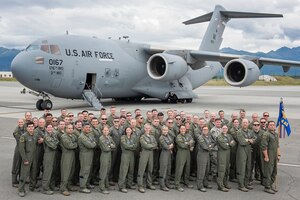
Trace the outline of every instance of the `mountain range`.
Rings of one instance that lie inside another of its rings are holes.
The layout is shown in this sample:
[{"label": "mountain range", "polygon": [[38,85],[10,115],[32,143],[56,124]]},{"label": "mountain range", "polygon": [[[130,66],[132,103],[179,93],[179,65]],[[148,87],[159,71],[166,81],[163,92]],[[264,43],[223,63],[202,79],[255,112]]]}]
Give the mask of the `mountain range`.
[{"label": "mountain range", "polygon": [[[291,60],[300,61],[300,46],[298,47],[291,48],[285,47],[283,47],[276,50],[273,50],[267,53],[261,52],[252,53],[250,52],[240,50],[236,50],[231,48],[226,47],[221,49],[220,52],[225,53],[243,55],[247,55],[259,57],[266,57],[280,59],[286,59]],[[10,66],[11,62],[13,59],[21,50],[15,49],[10,49],[2,47],[0,47],[0,71],[11,71],[11,67]],[[284,73],[281,67],[265,66],[261,69],[261,74],[278,75],[300,76],[300,68],[293,67],[286,73]],[[221,71],[218,75],[222,75]]]}]

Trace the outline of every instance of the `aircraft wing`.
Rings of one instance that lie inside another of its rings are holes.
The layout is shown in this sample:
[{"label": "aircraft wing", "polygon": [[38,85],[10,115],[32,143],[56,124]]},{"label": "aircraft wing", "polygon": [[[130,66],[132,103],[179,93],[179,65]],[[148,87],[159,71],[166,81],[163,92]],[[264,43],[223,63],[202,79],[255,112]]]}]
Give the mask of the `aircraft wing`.
[{"label": "aircraft wing", "polygon": [[221,62],[223,66],[229,61],[233,59],[237,59],[241,58],[253,61],[255,63],[261,68],[264,65],[271,65],[282,66],[284,71],[288,71],[291,66],[298,67],[300,67],[300,61],[295,61],[280,59],[267,58],[244,55],[228,54],[215,52],[203,51],[192,50],[191,52],[190,50],[190,56],[199,61],[204,61],[202,62],[209,61],[216,61]]}]

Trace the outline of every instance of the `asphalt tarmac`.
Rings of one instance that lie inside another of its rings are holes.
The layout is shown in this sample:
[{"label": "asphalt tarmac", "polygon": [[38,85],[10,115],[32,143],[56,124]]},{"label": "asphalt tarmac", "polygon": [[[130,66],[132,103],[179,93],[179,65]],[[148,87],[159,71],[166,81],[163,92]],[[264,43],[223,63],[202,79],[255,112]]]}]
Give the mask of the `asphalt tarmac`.
[{"label": "asphalt tarmac", "polygon": [[[69,198],[76,199],[128,199],[132,200],[139,199],[149,200],[158,199],[170,199],[174,200],[181,199],[228,199],[232,200],[237,199],[268,199],[273,200],[278,199],[300,199],[300,121],[300,87],[296,86],[275,86],[273,87],[248,87],[244,88],[222,87],[201,87],[195,90],[199,97],[190,104],[162,104],[158,99],[146,99],[139,103],[125,102],[115,102],[110,99],[102,101],[105,108],[109,111],[109,106],[114,105],[119,109],[124,108],[128,111],[133,112],[136,107],[142,109],[143,113],[154,108],[164,112],[169,109],[183,110],[187,113],[202,115],[205,109],[215,112],[223,108],[227,119],[232,112],[238,112],[240,108],[245,108],[247,119],[250,119],[252,113],[256,112],[261,116],[263,111],[268,111],[272,119],[277,120],[280,97],[284,99],[286,113],[291,125],[292,131],[291,136],[284,139],[280,139],[281,153],[282,156],[278,168],[278,181],[279,193],[272,195],[263,192],[263,188],[258,182],[254,182],[254,190],[245,193],[238,190],[236,183],[229,183],[232,188],[228,193],[218,191],[215,183],[212,183],[213,189],[209,190],[205,193],[192,189],[185,188],[185,192],[179,192],[175,190],[168,192],[164,192],[158,189],[155,191],[146,190],[146,193],[142,194],[137,191],[131,190],[125,195],[117,190],[112,190],[110,195],[105,195],[100,193],[98,188],[94,189],[91,194],[84,194],[77,192],[72,192]],[[11,169],[12,159],[15,142],[12,136],[12,132],[16,126],[17,119],[24,117],[24,111],[31,111],[33,116],[40,117],[44,112],[35,110],[35,104],[38,98],[28,94],[24,95],[19,93],[24,87],[16,82],[0,82],[0,177],[0,199],[21,199],[17,194],[17,189],[11,187]],[[52,112],[55,116],[58,116],[61,108],[67,108],[67,110],[75,114],[83,110],[87,110],[98,116],[99,112],[94,110],[81,100],[69,100],[57,98],[51,98],[54,105]],[[29,192],[24,199],[38,200],[43,199],[68,199],[58,192],[51,196],[44,195],[39,192]]]}]

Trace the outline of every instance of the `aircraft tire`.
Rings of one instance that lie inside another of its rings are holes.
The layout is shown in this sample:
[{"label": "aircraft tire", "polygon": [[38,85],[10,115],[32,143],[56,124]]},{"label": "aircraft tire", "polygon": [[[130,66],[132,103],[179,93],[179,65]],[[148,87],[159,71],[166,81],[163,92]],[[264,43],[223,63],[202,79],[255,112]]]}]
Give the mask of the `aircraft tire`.
[{"label": "aircraft tire", "polygon": [[50,101],[52,100],[45,100],[41,105],[41,106],[43,110],[47,108],[47,109],[51,110],[53,106],[52,102]]},{"label": "aircraft tire", "polygon": [[186,103],[192,103],[193,99],[191,98],[187,99],[186,98]]},{"label": "aircraft tire", "polygon": [[178,102],[184,104],[185,103],[185,99],[178,99]]},{"label": "aircraft tire", "polygon": [[173,95],[169,97],[170,101],[170,103],[177,103],[178,101],[178,99],[177,95],[173,94]]},{"label": "aircraft tire", "polygon": [[43,110],[42,107],[42,105],[44,101],[43,99],[39,99],[36,103],[36,109],[39,110]]},{"label": "aircraft tire", "polygon": [[140,102],[142,98],[140,97],[136,97],[132,99],[134,100],[132,101],[139,102]]}]

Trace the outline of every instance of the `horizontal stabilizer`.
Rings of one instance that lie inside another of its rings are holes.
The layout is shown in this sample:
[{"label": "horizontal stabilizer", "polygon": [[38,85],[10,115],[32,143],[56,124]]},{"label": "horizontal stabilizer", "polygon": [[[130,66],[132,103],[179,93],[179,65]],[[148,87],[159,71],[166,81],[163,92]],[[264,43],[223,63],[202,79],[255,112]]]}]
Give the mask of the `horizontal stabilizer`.
[{"label": "horizontal stabilizer", "polygon": [[270,18],[279,17],[283,17],[283,15],[281,14],[264,13],[260,13],[244,12],[228,11],[220,11],[220,13],[224,16],[228,18]]},{"label": "horizontal stabilizer", "polygon": [[[229,19],[234,18],[268,18],[283,17],[283,15],[281,14],[263,13],[242,12],[232,11],[220,10],[222,11],[219,11],[221,15],[229,20]],[[211,12],[206,14],[183,22],[183,24],[188,25],[192,24],[205,22],[210,21],[212,16],[213,16],[213,12]]]},{"label": "horizontal stabilizer", "polygon": [[204,15],[188,20],[184,22],[182,23],[186,25],[192,24],[205,22],[210,21],[213,14],[213,12],[211,12],[209,13]]}]

